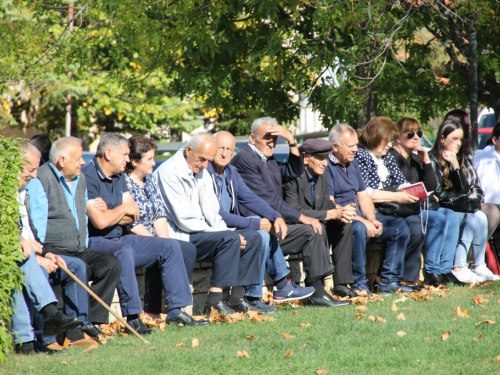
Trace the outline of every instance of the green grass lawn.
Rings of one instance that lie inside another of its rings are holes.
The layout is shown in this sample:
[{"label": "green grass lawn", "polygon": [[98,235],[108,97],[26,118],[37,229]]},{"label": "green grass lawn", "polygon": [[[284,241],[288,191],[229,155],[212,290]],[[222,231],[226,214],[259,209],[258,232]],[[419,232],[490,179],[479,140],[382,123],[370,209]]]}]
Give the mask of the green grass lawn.
[{"label": "green grass lawn", "polygon": [[[78,349],[51,356],[9,356],[6,364],[0,367],[0,372],[15,374],[33,373],[40,374],[271,374],[316,374],[318,370],[325,369],[327,374],[500,374],[500,362],[496,358],[500,352],[500,282],[473,289],[453,287],[444,298],[434,295],[432,301],[418,302],[411,299],[396,303],[397,311],[392,310],[393,301],[400,299],[399,295],[383,297],[383,301],[368,303],[366,311],[355,310],[356,305],[338,308],[282,307],[274,316],[274,321],[252,323],[248,320],[233,324],[218,324],[206,327],[167,328],[165,332],[157,331],[148,338],[152,343],[145,345],[133,336],[118,337],[106,345],[88,352]],[[469,318],[457,317],[456,306],[468,311]],[[478,294],[488,301],[481,306],[472,301]],[[236,351],[247,351],[249,358],[237,358]],[[385,318],[386,322],[372,322],[370,316]],[[191,347],[192,338],[199,339],[199,347]],[[439,338],[446,332],[450,333],[449,339],[443,341]],[[494,321],[498,324],[476,324],[485,320]],[[293,350],[293,355],[285,359],[286,351]],[[358,313],[367,314],[364,318],[354,317]],[[406,320],[396,319],[402,312]],[[398,336],[397,331],[404,331],[406,335]],[[293,336],[287,340],[282,333]]]}]

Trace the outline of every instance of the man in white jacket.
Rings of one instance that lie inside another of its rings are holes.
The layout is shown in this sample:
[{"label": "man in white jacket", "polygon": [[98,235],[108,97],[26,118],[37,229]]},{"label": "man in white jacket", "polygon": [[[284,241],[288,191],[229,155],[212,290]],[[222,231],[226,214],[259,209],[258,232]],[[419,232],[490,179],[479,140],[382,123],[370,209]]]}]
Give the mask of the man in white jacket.
[{"label": "man in white jacket", "polygon": [[[167,213],[171,238],[189,241],[197,247],[197,261],[213,261],[212,272],[208,297],[204,311],[209,312],[212,306],[222,314],[229,314],[239,311],[248,311],[248,306],[244,299],[245,286],[259,284],[261,261],[261,246],[260,235],[254,230],[230,230],[219,214],[219,202],[212,187],[211,176],[204,170],[216,155],[217,143],[210,133],[199,133],[192,137],[185,150],[180,150],[156,170],[154,177],[158,184]],[[222,297],[222,287],[232,287],[231,296],[226,303]]]}]

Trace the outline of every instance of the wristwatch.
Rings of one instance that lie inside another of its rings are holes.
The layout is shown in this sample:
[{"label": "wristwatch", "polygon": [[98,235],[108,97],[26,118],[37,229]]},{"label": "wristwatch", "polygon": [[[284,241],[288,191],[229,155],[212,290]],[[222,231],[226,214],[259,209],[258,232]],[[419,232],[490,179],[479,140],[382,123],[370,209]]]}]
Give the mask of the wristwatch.
[{"label": "wristwatch", "polygon": [[293,147],[297,147],[297,143],[295,142],[293,143],[289,143],[289,147],[292,148]]}]

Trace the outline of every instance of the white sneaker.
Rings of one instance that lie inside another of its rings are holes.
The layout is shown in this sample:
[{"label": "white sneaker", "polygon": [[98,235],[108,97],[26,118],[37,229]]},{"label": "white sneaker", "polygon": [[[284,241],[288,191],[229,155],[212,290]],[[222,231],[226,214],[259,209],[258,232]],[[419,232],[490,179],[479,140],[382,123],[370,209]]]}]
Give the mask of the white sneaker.
[{"label": "white sneaker", "polygon": [[464,283],[470,283],[475,284],[481,282],[480,280],[485,278],[479,276],[472,272],[469,268],[465,267],[464,267],[459,271],[454,271],[452,270],[453,275],[460,281]]},{"label": "white sneaker", "polygon": [[472,272],[478,276],[483,277],[485,278],[485,282],[486,280],[495,281],[500,280],[500,276],[493,274],[491,270],[484,264],[481,265],[475,268],[472,268]]}]

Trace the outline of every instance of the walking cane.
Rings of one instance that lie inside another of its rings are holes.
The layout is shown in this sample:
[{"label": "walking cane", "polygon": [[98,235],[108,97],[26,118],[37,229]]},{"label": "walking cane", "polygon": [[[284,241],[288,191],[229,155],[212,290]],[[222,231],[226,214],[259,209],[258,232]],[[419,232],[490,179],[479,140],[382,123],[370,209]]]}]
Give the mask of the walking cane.
[{"label": "walking cane", "polygon": [[70,271],[61,263],[61,259],[57,254],[56,257],[57,265],[64,271],[82,287],[88,293],[95,299],[104,307],[118,320],[128,329],[135,335],[145,344],[149,344],[149,342],[145,339],[134,329],[120,316],[115,312],[98,296],[84,283]]}]

